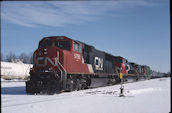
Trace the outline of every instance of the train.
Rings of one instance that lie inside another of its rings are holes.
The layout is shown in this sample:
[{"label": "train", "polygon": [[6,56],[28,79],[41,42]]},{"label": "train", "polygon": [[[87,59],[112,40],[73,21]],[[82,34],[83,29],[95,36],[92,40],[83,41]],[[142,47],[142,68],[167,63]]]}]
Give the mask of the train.
[{"label": "train", "polygon": [[19,61],[11,62],[6,62],[2,61],[1,64],[1,74],[0,74],[2,79],[9,80],[16,79],[20,79],[25,80],[29,78],[30,74],[29,75],[30,69],[30,67],[31,69],[33,65],[31,64],[25,64],[22,62],[18,60]]},{"label": "train", "polygon": [[41,39],[39,42],[38,48],[34,51],[33,56],[33,66],[30,70],[30,78],[26,82],[26,92],[29,93],[58,93],[66,91],[72,91],[86,89],[90,88],[94,86],[96,87],[110,85],[118,84],[122,82],[126,82],[130,79],[137,81],[137,80],[150,78],[151,70],[149,66],[145,65],[140,65],[133,62],[128,62],[128,60],[121,56],[115,56],[109,53],[102,51],[98,50],[93,46],[87,44],[80,41],[74,40],[68,37],[64,36],[49,36]]}]

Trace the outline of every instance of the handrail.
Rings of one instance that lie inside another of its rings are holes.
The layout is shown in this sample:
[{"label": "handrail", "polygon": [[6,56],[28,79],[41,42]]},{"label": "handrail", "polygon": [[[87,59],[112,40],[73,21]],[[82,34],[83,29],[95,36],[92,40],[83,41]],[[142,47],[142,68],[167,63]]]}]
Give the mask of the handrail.
[{"label": "handrail", "polygon": [[[59,70],[61,70],[61,81],[63,81],[63,85],[64,89],[66,86],[66,82],[67,76],[65,68],[63,67],[59,60],[59,51],[57,51],[57,60],[56,58],[57,62],[57,66],[58,66]],[[58,64],[61,66],[64,71],[64,81],[63,78],[63,72],[62,71],[58,65]]]}]

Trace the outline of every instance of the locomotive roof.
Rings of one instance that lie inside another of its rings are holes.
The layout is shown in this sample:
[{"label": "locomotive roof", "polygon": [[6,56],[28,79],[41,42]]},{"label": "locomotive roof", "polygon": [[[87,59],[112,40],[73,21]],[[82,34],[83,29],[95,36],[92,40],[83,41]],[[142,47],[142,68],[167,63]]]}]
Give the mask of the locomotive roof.
[{"label": "locomotive roof", "polygon": [[64,39],[73,40],[65,36],[49,36],[47,37],[42,38],[42,40],[40,40],[40,42],[47,39],[55,39],[53,40],[58,39]]},{"label": "locomotive roof", "polygon": [[146,65],[143,65],[137,64],[133,62],[128,62],[132,65],[145,67],[150,67]]},{"label": "locomotive roof", "polygon": [[[121,56],[115,56],[111,54],[104,51],[98,50],[99,51],[106,53],[105,54],[110,56],[114,58],[119,58],[126,59],[127,61],[127,59]],[[95,49],[95,47],[87,44],[83,42],[76,40],[78,42],[82,44],[87,46],[92,47]],[[97,49],[96,48],[96,50],[97,50]]]},{"label": "locomotive roof", "polygon": [[[103,52],[108,55],[114,57],[119,58],[121,58],[126,59],[123,57],[119,56],[115,56],[111,54],[104,51],[98,50],[99,51]],[[78,42],[84,45],[89,46],[95,48],[95,47],[87,44],[83,42],[76,40]]]},{"label": "locomotive roof", "polygon": [[139,65],[133,62],[128,62],[132,65]]}]

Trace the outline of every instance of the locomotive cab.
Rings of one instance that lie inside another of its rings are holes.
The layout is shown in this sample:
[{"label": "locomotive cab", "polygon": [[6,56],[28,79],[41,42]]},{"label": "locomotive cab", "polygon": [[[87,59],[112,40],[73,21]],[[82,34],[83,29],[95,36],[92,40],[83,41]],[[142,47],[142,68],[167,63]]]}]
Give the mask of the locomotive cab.
[{"label": "locomotive cab", "polygon": [[34,64],[33,69],[37,72],[47,72],[51,71],[58,72],[64,72],[65,70],[63,66],[63,62],[64,62],[63,56],[65,52],[70,52],[71,50],[72,40],[65,37],[44,37],[39,43],[38,49],[34,52],[33,60]]}]

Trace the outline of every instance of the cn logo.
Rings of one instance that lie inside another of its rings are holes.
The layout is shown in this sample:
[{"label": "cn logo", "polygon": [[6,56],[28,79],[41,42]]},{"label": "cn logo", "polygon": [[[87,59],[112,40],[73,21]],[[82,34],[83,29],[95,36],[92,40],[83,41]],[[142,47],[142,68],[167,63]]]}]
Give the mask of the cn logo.
[{"label": "cn logo", "polygon": [[98,70],[103,70],[103,58],[95,57],[95,69]]},{"label": "cn logo", "polygon": [[[38,65],[36,66],[42,67],[47,66],[48,61],[51,65],[56,66],[57,66],[58,60],[56,56],[55,61],[55,62],[50,59],[49,57],[44,57],[46,58],[42,57],[38,57],[37,60],[36,64]],[[42,63],[39,62],[43,61],[42,62]]]}]

